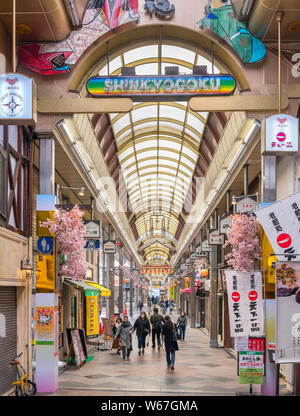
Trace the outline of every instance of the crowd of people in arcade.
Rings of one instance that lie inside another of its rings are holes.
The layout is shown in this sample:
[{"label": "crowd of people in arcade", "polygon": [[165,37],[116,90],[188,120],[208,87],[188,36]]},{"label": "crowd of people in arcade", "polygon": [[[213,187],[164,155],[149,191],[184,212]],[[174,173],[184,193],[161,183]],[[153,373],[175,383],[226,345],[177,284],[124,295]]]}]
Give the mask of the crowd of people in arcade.
[{"label": "crowd of people in arcade", "polygon": [[[187,318],[184,311],[179,311],[179,318],[172,320],[171,315],[175,308],[175,303],[173,299],[169,299],[162,297],[160,298],[153,296],[148,298],[146,304],[141,299],[137,305],[137,309],[140,310],[140,314],[133,324],[129,320],[128,316],[117,317],[113,326],[113,330],[114,340],[112,348],[115,349],[117,354],[122,356],[123,359],[129,359],[132,349],[132,336],[135,332],[138,342],[138,355],[143,355],[151,340],[152,342],[152,349],[165,350],[166,356],[167,367],[174,371],[175,365],[175,352],[179,350],[178,341],[184,342],[187,323]],[[145,310],[147,305],[149,317],[149,319]]]}]

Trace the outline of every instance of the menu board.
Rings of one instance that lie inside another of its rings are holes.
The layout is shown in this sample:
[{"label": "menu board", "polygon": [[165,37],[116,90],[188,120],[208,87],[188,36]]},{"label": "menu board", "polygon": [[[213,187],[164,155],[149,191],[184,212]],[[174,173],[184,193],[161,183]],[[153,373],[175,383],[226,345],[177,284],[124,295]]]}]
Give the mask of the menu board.
[{"label": "menu board", "polygon": [[71,330],[71,334],[74,351],[77,366],[81,365],[85,360],[86,358],[84,353],[83,348],[81,341],[80,335],[78,329],[73,329],[75,330]]}]

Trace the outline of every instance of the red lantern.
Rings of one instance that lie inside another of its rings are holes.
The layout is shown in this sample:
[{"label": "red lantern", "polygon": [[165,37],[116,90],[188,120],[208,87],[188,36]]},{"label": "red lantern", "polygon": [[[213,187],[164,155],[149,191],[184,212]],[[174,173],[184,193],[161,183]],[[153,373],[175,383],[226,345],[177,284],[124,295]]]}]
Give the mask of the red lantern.
[{"label": "red lantern", "polygon": [[190,280],[189,276],[188,278],[187,276],[185,279],[185,282],[189,282]]},{"label": "red lantern", "polygon": [[208,275],[208,270],[207,269],[203,269],[201,272],[201,276],[203,277],[207,277]]}]

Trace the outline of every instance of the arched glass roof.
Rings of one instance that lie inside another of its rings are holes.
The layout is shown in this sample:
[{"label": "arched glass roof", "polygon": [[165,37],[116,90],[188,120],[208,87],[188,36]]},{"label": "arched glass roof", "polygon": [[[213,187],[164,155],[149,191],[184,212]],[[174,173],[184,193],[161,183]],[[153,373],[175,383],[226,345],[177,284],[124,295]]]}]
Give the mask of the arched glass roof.
[{"label": "arched glass roof", "polygon": [[[179,221],[179,216],[182,211],[188,189],[191,183],[198,156],[198,151],[207,118],[209,113],[197,113],[190,110],[186,101],[174,102],[135,102],[132,110],[125,114],[110,114],[111,123],[118,150],[118,157],[127,188],[132,211],[136,216],[135,224],[139,237],[137,242],[140,246],[144,246],[145,259],[146,263],[153,262],[167,263],[171,244],[176,242],[175,236]],[[149,44],[124,50],[109,63],[110,75],[120,75],[122,66],[135,67],[136,75],[156,75],[165,74],[165,66],[179,66],[179,74],[192,74],[194,64],[207,66],[208,73],[212,73],[212,65],[209,61],[196,51],[171,42],[165,41],[161,48],[158,43]],[[99,75],[107,75],[107,64],[99,70]],[[215,74],[220,72],[215,65],[214,70]],[[160,49],[161,51],[161,68],[160,65]]]}]

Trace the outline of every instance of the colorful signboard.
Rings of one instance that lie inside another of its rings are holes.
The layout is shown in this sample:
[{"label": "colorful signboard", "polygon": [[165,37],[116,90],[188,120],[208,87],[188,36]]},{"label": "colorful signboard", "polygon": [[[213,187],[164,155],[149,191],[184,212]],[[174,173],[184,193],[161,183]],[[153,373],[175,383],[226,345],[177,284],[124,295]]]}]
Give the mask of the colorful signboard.
[{"label": "colorful signboard", "polygon": [[1,124],[15,124],[19,125],[26,124],[36,124],[36,100],[35,85],[32,79],[26,77],[26,76],[16,73],[10,73],[6,74],[0,75],[0,118]]},{"label": "colorful signboard", "polygon": [[299,232],[300,224],[300,191],[291,196],[269,205],[259,210],[255,213],[267,236],[269,241],[273,248],[275,254],[279,261],[300,261],[300,236]]},{"label": "colorful signboard", "polygon": [[264,353],[257,351],[244,351],[239,353],[239,384],[263,384],[264,362]]},{"label": "colorful signboard", "polygon": [[240,272],[232,270],[225,270],[227,290],[228,292],[228,300],[230,327],[230,331],[231,337],[252,336],[260,336],[264,334],[264,319],[262,295],[262,279],[261,272],[257,271],[251,272]]},{"label": "colorful signboard", "polygon": [[98,314],[98,300],[97,291],[96,291],[90,290],[92,291],[87,291],[85,292],[86,296],[86,334],[88,339],[90,338],[94,338],[98,337],[99,333]]},{"label": "colorful signboard", "polygon": [[43,307],[45,306],[36,306],[35,310],[36,328],[36,340],[41,341],[54,341],[55,336],[54,327],[54,306]]},{"label": "colorful signboard", "polygon": [[110,76],[112,77],[99,76],[93,77],[88,80],[86,86],[88,94],[93,97],[129,97],[133,100],[140,101],[149,98],[152,100],[154,96],[156,100],[160,98],[163,100],[186,100],[190,97],[195,96],[216,96],[233,94],[236,86],[236,80],[230,75],[219,74],[217,75],[192,75],[160,76]]},{"label": "colorful signboard", "polygon": [[275,359],[276,363],[300,363],[300,277],[300,262],[294,263],[276,263],[276,337],[275,346],[276,344]]},{"label": "colorful signboard", "polygon": [[217,230],[215,231],[211,231],[209,234],[209,244],[212,245],[220,245],[224,244],[224,238],[225,238],[224,234],[220,234]]},{"label": "colorful signboard", "polygon": [[272,154],[280,152],[298,152],[299,130],[299,119],[286,114],[278,114],[270,117],[266,118],[265,133],[265,146],[264,153],[272,153]]}]

